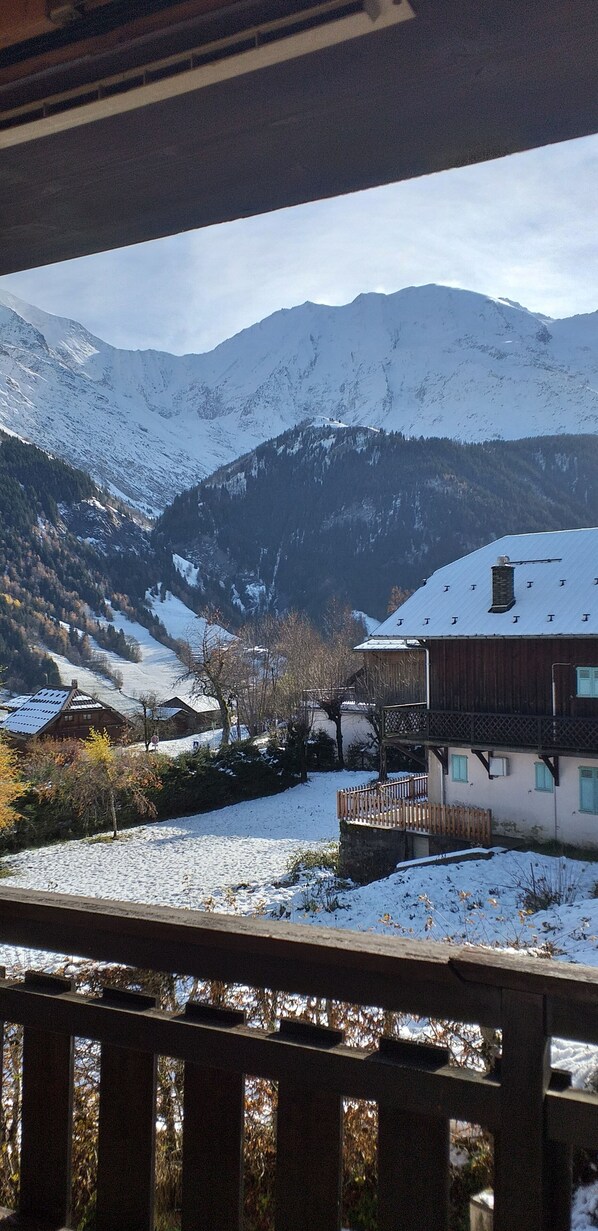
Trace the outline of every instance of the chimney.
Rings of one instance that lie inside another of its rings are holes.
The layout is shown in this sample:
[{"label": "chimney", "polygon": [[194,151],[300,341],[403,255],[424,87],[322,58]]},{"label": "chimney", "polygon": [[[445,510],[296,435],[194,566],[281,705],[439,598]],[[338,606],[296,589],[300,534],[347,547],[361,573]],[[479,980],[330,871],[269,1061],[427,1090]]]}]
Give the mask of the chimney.
[{"label": "chimney", "polygon": [[72,679],[71,682],[71,686],[70,684],[71,689],[78,689],[78,680],[76,679]]},{"label": "chimney", "polygon": [[489,612],[502,613],[509,611],[515,604],[514,583],[514,568],[508,556],[499,556],[497,562],[492,568],[492,603]]}]

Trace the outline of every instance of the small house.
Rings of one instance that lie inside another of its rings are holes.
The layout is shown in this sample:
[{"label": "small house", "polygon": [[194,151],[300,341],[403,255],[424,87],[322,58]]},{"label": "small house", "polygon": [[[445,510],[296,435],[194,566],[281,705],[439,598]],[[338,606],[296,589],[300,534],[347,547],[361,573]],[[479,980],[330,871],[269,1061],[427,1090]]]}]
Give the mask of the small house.
[{"label": "small house", "polygon": [[70,686],[41,689],[30,697],[26,697],[18,708],[11,711],[2,724],[1,729],[13,744],[22,744],[39,737],[58,739],[86,739],[92,730],[105,731],[114,742],[121,740],[127,725],[125,718],[103,702],[79,690],[77,681],[73,680]]}]

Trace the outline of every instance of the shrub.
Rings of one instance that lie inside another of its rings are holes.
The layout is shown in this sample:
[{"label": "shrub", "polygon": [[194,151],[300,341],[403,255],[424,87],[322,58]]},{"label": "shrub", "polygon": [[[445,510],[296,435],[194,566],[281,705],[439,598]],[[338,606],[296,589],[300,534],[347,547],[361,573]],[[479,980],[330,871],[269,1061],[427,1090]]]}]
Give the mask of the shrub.
[{"label": "shrub", "polygon": [[515,886],[520,895],[520,906],[530,913],[546,910],[555,905],[571,905],[576,899],[580,890],[581,871],[571,866],[566,859],[558,859],[548,868],[540,872],[535,870],[533,863],[530,863],[529,871],[522,871],[515,881]]},{"label": "shrub", "polygon": [[287,862],[287,870],[290,883],[296,883],[306,877],[309,873],[322,871],[336,874],[338,870],[339,844],[335,842],[331,842],[321,849],[301,849],[293,853]]}]

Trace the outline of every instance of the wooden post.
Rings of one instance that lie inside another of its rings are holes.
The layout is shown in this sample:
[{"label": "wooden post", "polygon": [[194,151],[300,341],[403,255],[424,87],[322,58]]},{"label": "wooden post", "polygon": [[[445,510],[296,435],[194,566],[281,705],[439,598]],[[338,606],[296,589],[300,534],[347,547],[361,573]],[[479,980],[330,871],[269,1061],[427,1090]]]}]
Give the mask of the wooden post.
[{"label": "wooden post", "polygon": [[[27,1026],[23,1035],[23,1084],[19,1211],[23,1216],[47,1220],[50,1225],[61,1227],[70,1225],[72,1175],[71,1171],[74,1056],[73,1037]],[[56,994],[72,990],[72,980],[28,971],[24,981],[27,987]]]},{"label": "wooden post", "polygon": [[[156,1092],[157,1059],[155,1055],[119,1046],[103,1044],[101,1053],[97,1196],[96,1219],[97,1231],[154,1231],[154,1191]],[[104,989],[104,1000],[131,1008],[146,1009],[155,1006],[155,998],[117,989]]]},{"label": "wooden post", "polygon": [[[308,1084],[305,1080],[290,1077],[279,1082],[277,1121],[276,1196],[275,1231],[334,1231],[339,1231],[342,1171],[342,1099],[337,1095]],[[309,1023],[289,1019],[281,1022],[280,1032],[283,1037],[327,1047],[343,1041],[342,1031],[314,1026]]]},{"label": "wooden post", "polygon": [[[411,1108],[404,1110],[388,1103],[379,1103],[378,1151],[378,1231],[447,1231],[449,1211],[449,1122],[446,1117],[423,1114]],[[411,1068],[432,1071],[448,1064],[448,1049],[383,1036],[379,1044],[380,1055],[387,1061]]]},{"label": "wooden post", "polygon": [[550,1081],[549,1041],[546,1035],[544,996],[504,989],[502,994],[503,1042],[501,1066],[501,1095],[500,1128],[495,1138],[495,1198],[494,1231],[512,1231],[516,1228],[523,1228],[527,1231],[546,1231],[542,1195],[545,1189],[544,1097]]},{"label": "wooden post", "polygon": [[[184,1072],[184,1108],[181,1231],[239,1231],[242,1227],[244,1093],[243,1074],[207,1069],[199,1064],[186,1062]],[[245,1023],[245,1013],[189,1001],[185,1009],[185,1018],[199,1022],[232,1027]]]}]

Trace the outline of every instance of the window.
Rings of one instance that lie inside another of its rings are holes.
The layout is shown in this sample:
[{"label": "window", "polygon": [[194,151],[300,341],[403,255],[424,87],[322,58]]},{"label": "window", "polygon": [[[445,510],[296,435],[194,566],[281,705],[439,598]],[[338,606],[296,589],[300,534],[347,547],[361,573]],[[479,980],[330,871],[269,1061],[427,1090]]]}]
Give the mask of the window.
[{"label": "window", "polygon": [[598,814],[598,767],[580,767],[579,773],[580,779],[580,811],[589,813]]},{"label": "window", "polygon": [[554,782],[553,777],[547,765],[543,762],[535,762],[535,787],[536,791],[552,792],[554,787]]},{"label": "window", "polygon": [[588,666],[576,667],[576,681],[577,679],[576,694],[579,697],[593,697],[598,698],[598,667]]},{"label": "window", "polygon": [[468,760],[467,756],[458,754],[451,754],[451,777],[453,782],[468,782]]}]

